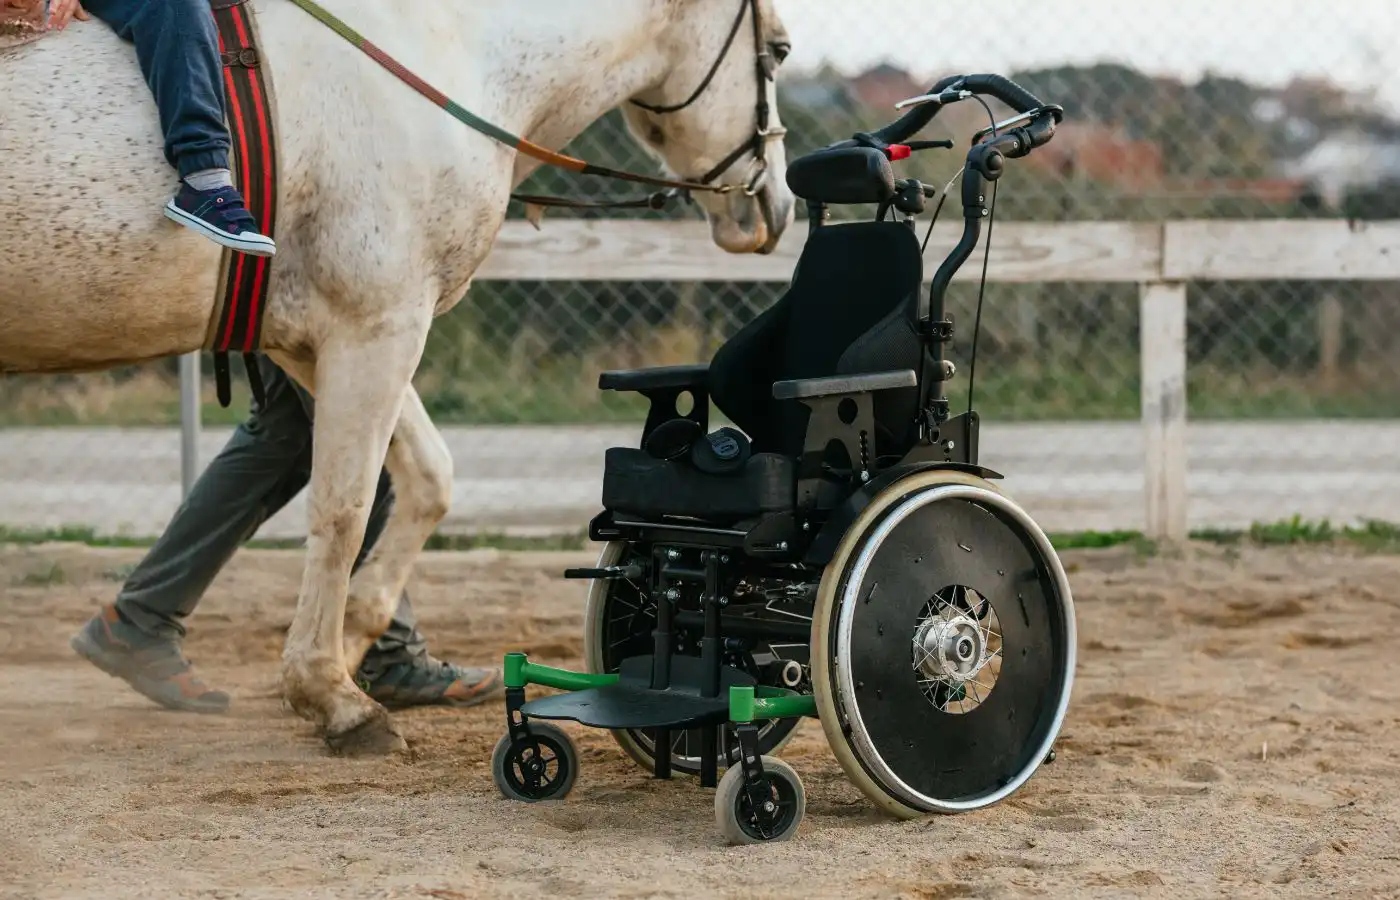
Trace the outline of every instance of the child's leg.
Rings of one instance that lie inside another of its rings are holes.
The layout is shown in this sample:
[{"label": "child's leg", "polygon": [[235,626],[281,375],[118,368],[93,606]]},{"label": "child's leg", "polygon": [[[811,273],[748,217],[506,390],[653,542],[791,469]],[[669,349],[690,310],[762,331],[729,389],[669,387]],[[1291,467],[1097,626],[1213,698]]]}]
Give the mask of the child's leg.
[{"label": "child's leg", "polygon": [[181,190],[166,208],[166,216],[225,246],[257,255],[271,255],[276,251],[272,240],[264,236],[232,183],[229,167],[230,139],[225,121],[224,78],[217,33],[208,0],[87,0],[86,9],[113,27],[120,36],[134,43],[140,67],[155,97],[163,133],[165,158],[177,168],[182,180]]}]

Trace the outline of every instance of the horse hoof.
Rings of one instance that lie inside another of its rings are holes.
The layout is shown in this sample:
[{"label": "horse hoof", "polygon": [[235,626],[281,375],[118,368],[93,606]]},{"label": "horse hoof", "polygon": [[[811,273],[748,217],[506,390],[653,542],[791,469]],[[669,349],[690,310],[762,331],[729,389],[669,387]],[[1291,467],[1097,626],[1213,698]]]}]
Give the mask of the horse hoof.
[{"label": "horse hoof", "polygon": [[387,712],[381,709],[368,719],[346,731],[338,734],[326,733],[324,740],[331,753],[338,756],[357,757],[386,756],[407,751],[407,743]]}]

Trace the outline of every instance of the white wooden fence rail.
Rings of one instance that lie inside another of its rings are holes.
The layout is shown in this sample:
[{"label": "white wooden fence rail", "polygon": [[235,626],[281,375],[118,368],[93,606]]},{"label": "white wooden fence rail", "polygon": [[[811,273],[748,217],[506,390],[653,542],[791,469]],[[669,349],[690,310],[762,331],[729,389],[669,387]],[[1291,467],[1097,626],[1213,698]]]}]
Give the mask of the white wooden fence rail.
[{"label": "white wooden fence rail", "polygon": [[[1123,282],[1140,284],[1142,406],[1145,452],[1147,531],[1153,537],[1175,541],[1186,538],[1186,282],[1194,280],[1400,280],[1400,220],[1351,224],[1341,220],[1210,220],[1206,221],[1055,223],[1004,222],[995,224],[987,278],[1000,283],[1065,282]],[[727,254],[715,247],[703,222],[545,219],[539,231],[524,221],[507,222],[476,278],[484,280],[704,280],[788,282],[805,240],[806,224],[797,220],[775,253],[765,256]],[[962,223],[956,216],[934,228],[924,278],[932,278],[942,251],[955,243]],[[958,280],[975,280],[981,272],[981,246],[972,262],[959,272]]]}]

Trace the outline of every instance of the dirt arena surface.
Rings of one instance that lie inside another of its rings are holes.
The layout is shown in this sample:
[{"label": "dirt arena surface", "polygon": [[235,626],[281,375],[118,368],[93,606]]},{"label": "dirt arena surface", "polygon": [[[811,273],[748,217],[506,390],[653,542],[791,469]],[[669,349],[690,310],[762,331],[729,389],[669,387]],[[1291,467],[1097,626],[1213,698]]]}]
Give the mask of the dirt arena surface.
[{"label": "dirt arena surface", "polygon": [[[1057,757],[1010,800],[978,813],[901,823],[883,817],[844,779],[816,723],[806,723],[784,754],[807,784],[809,813],[796,839],[781,845],[731,848],[719,843],[710,793],[687,778],[657,784],[629,762],[606,734],[570,726],[584,757],[579,782],[564,804],[525,806],[498,797],[487,762],[504,724],[500,701],[474,710],[399,713],[412,753],[396,762],[328,759],[306,725],[280,708],[275,681],[283,631],[291,619],[302,558],[297,552],[245,552],[235,559],[194,617],[186,649],[207,677],[234,692],[234,709],[220,718],[165,712],[73,656],[66,640],[115,588],[140,551],[33,546],[0,548],[0,896],[20,898],[327,897],[407,898],[646,897],[1400,896],[1400,557],[1354,555],[1346,551],[1194,548],[1172,558],[1138,556],[1132,548],[1066,553],[1078,612],[1081,665]],[[595,554],[508,554],[428,554],[410,591],[435,652],[456,661],[497,660],[506,649],[524,649],[544,663],[579,664],[584,587],[557,574]]]}]

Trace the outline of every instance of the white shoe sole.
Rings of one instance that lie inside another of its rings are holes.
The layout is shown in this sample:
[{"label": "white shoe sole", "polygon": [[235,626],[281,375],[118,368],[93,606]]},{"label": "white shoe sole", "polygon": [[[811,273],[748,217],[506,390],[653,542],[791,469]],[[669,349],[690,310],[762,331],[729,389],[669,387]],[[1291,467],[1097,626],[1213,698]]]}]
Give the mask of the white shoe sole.
[{"label": "white shoe sole", "polygon": [[259,235],[254,238],[236,236],[220,230],[189,214],[175,206],[173,200],[168,202],[164,209],[166,217],[203,235],[222,246],[254,256],[271,257],[276,253],[275,243],[269,238]]}]

